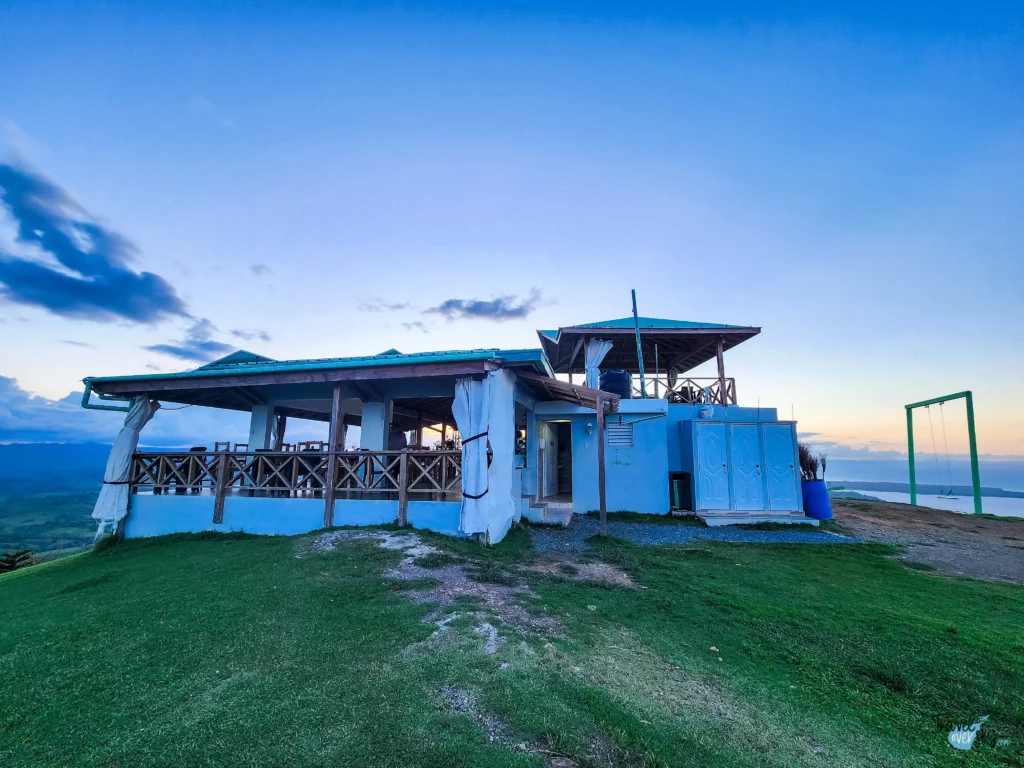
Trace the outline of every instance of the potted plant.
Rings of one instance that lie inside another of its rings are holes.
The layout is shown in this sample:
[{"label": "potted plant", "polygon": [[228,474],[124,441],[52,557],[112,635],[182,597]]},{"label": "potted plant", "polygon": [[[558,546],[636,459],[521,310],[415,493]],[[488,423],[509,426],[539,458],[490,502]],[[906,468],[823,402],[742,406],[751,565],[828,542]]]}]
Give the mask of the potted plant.
[{"label": "potted plant", "polygon": [[[832,519],[832,512],[829,494],[824,478],[824,474],[827,464],[827,454],[821,453],[815,456],[806,443],[798,442],[799,461],[802,479],[802,494],[805,515],[818,520],[827,520]],[[823,479],[818,479],[819,468]]]}]

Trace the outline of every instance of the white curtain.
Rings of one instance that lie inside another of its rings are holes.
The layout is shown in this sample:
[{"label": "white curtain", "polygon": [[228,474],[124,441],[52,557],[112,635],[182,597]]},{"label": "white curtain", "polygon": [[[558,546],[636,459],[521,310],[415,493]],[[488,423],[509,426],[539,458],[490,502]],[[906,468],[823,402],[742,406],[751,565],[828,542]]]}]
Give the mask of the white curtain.
[{"label": "white curtain", "polygon": [[489,391],[489,421],[488,428],[492,457],[489,470],[488,519],[488,539],[491,544],[497,543],[505,536],[516,516],[519,495],[515,482],[515,443],[516,439],[515,420],[515,376],[511,371],[500,369],[488,374]]},{"label": "white curtain", "polygon": [[586,386],[595,389],[600,389],[600,384],[599,380],[600,374],[600,370],[599,366],[613,346],[611,341],[596,339],[590,339],[586,345],[585,358],[586,380]]},{"label": "white curtain", "polygon": [[489,412],[489,383],[487,379],[477,380],[468,377],[457,379],[453,404],[453,413],[462,441],[462,491],[461,530],[467,534],[486,532],[486,502],[488,490],[487,452],[487,432]]},{"label": "white curtain", "polygon": [[135,399],[110,452],[104,475],[104,482],[91,516],[98,522],[97,538],[108,530],[113,531],[128,512],[129,498],[128,480],[132,456],[136,449],[141,429],[150,421],[160,404],[146,396]]},{"label": "white curtain", "polygon": [[[515,375],[505,369],[488,373],[487,379],[458,378],[452,410],[462,439],[462,500],[461,529],[466,534],[483,533],[491,544],[501,540],[513,522],[516,511],[514,453],[515,446],[514,397]],[[487,456],[488,446],[492,454],[490,467]]]}]

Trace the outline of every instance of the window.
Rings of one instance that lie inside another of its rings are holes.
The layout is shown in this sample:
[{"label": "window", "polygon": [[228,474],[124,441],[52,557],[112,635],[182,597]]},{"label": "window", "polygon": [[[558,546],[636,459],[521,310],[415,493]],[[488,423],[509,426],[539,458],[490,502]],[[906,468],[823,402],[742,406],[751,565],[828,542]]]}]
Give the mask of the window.
[{"label": "window", "polygon": [[612,447],[633,447],[633,424],[629,422],[626,423],[612,423],[606,425],[608,445]]}]

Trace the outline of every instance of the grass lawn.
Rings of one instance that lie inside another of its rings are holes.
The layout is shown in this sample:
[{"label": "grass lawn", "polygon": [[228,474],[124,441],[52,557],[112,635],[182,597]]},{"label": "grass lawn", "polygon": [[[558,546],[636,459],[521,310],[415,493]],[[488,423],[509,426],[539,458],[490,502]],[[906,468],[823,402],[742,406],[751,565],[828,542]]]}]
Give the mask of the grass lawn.
[{"label": "grass lawn", "polygon": [[[733,545],[712,542],[641,549],[617,540],[598,543],[593,556],[627,571],[638,588],[621,587],[522,570],[534,558],[527,530],[517,529],[493,551],[431,535],[428,542],[453,556],[423,558],[440,567],[472,557],[481,579],[529,582],[533,594],[521,600],[532,614],[559,620],[555,633],[527,635],[500,625],[506,640],[495,655],[485,655],[471,619],[457,619],[441,635],[421,620],[433,607],[414,603],[403,592],[410,587],[382,575],[403,556],[366,540],[341,543],[334,552],[307,552],[310,536],[290,538],[205,535],[134,541],[0,576],[0,764],[18,766],[543,766],[553,755],[567,756],[582,766],[1010,766],[1024,763],[1024,590],[1019,586],[940,577],[895,563],[881,545]],[[948,730],[989,715],[973,751],[958,753],[945,743]],[[474,715],[456,712],[442,691],[469,691]]]}]

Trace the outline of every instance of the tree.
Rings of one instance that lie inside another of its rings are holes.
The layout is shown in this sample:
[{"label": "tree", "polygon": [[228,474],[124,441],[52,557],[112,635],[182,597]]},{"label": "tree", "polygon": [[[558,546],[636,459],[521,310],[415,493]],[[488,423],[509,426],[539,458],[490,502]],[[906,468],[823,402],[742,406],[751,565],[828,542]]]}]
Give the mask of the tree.
[{"label": "tree", "polygon": [[33,553],[31,549],[5,553],[0,556],[0,573],[10,572],[21,568],[30,566],[34,564]]}]

